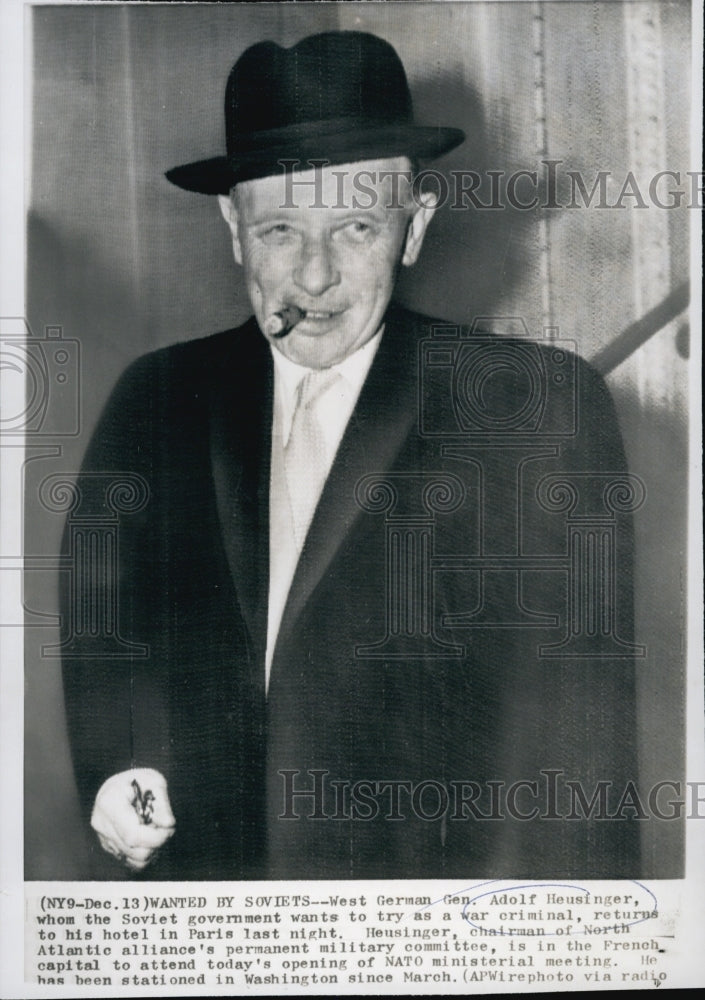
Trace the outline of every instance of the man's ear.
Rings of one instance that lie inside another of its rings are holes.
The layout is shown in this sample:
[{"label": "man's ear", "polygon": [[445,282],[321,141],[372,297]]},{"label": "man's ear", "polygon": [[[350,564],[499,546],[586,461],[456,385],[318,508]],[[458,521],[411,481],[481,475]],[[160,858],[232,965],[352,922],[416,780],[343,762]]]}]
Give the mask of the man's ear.
[{"label": "man's ear", "polygon": [[409,266],[413,265],[418,258],[427,228],[436,211],[437,203],[437,195],[432,192],[425,192],[418,197],[407,227],[404,250],[402,258],[402,264]]},{"label": "man's ear", "polygon": [[238,214],[231,195],[220,194],[218,197],[219,205],[222,216],[230,228],[232,240],[234,258],[238,264],[242,265],[242,250],[239,238],[238,227]]}]

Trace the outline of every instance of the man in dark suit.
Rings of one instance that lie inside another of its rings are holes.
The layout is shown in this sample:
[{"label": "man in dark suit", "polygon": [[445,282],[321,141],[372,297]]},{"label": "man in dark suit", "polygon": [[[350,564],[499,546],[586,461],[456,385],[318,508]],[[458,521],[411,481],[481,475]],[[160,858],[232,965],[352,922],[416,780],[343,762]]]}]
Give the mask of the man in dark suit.
[{"label": "man in dark suit", "polygon": [[[68,645],[64,671],[67,713],[78,786],[102,847],[129,872],[178,879],[519,875],[605,877],[637,873],[635,825],[619,810],[612,821],[586,799],[635,779],[630,585],[614,591],[615,558],[629,577],[630,535],[602,502],[610,489],[629,489],[620,437],[608,391],[595,373],[564,350],[499,339],[483,328],[470,336],[391,304],[397,271],[416,262],[436,201],[410,181],[417,159],[441,155],[463,140],[459,130],[416,125],[403,67],[391,46],[368,34],[335,31],[305,39],[287,51],[267,41],[246,51],[232,70],[226,93],[227,156],[175,168],[166,176],[188,190],[218,195],[256,315],[240,328],[147,355],[129,368],[113,393],[87,453],[79,486],[86,516],[101,509],[94,485],[110,473],[132,476],[150,496],[120,527],[118,610],[120,637],[148,655],[114,660],[86,629]],[[100,574],[86,574],[88,591],[74,586],[65,593],[66,618],[74,623],[89,604],[103,601]],[[588,515],[598,506],[591,535],[566,525],[576,510]],[[584,543],[589,574],[581,585],[571,552]],[[568,809],[558,804],[557,783],[574,782]],[[97,876],[117,878],[112,860]]]}]

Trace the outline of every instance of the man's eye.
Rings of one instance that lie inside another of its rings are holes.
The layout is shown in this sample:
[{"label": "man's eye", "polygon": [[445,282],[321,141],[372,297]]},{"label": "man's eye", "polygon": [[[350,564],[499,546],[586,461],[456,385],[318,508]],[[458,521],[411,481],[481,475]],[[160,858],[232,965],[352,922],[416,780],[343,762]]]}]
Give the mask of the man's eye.
[{"label": "man's eye", "polygon": [[373,235],[374,231],[372,225],[360,220],[353,220],[342,227],[341,231],[346,239],[356,243],[364,243]]},{"label": "man's eye", "polygon": [[261,238],[267,242],[274,243],[284,242],[293,237],[294,233],[293,227],[285,223],[280,223],[267,227],[261,234]]}]

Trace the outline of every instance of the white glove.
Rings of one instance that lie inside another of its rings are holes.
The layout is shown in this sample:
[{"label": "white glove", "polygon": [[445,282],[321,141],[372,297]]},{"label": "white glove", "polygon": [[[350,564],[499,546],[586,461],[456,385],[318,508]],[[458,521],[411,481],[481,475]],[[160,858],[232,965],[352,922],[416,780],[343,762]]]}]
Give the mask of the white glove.
[{"label": "white glove", "polygon": [[91,819],[91,825],[98,835],[102,847],[131,869],[139,872],[148,865],[158,850],[174,833],[175,821],[169,801],[166,780],[158,771],[148,768],[140,768],[119,773],[106,780],[97,794]]}]

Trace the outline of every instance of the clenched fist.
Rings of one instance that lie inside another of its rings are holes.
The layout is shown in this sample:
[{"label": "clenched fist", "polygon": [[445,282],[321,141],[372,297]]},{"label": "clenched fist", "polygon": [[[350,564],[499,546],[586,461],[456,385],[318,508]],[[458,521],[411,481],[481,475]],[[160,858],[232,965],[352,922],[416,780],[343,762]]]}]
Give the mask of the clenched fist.
[{"label": "clenched fist", "polygon": [[174,833],[175,821],[169,801],[166,780],[158,771],[148,768],[140,768],[122,772],[111,777],[102,785],[96,797],[90,824],[98,835],[102,847],[132,870],[139,871],[146,867],[159,849]]}]

